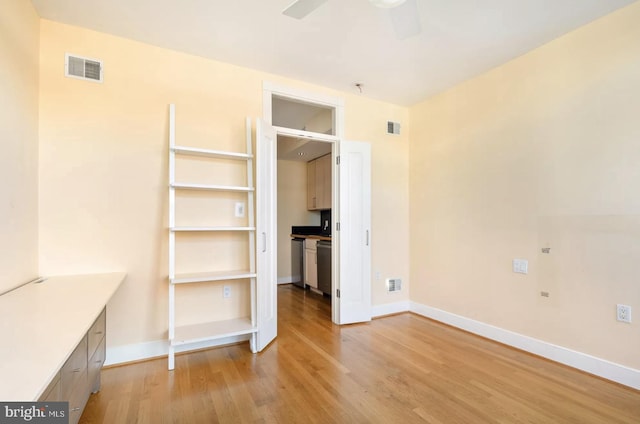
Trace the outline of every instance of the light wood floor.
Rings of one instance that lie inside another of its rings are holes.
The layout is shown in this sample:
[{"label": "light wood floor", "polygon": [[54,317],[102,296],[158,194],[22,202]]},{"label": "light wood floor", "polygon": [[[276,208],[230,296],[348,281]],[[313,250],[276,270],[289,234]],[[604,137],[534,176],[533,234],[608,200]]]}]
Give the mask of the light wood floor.
[{"label": "light wood floor", "polygon": [[248,343],[181,355],[176,358],[176,370],[168,372],[166,358],[102,370],[102,391],[90,398],[81,423],[320,423],[578,423],[640,423],[640,392],[597,378],[412,314],[404,314],[377,319],[370,323],[339,327],[330,323],[330,300],[289,285],[279,287],[279,334],[277,340],[259,355],[250,354]]}]

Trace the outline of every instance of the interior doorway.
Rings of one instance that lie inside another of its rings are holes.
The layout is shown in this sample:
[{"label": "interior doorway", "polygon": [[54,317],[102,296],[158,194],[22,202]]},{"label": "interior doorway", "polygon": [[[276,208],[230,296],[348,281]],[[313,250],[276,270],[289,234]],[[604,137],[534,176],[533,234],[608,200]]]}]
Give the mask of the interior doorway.
[{"label": "interior doorway", "polygon": [[[333,233],[334,224],[329,217],[335,210],[336,179],[334,167],[338,152],[337,146],[343,131],[343,99],[319,95],[265,83],[263,98],[263,119],[275,129],[277,140],[277,157],[276,170],[278,183],[277,194],[277,275],[279,284],[295,283],[300,280],[302,286],[316,293],[323,293],[316,283],[317,273],[304,273],[312,267],[300,267],[301,275],[295,275],[292,254],[292,228],[304,228],[310,231],[322,232],[327,237]],[[303,242],[304,247],[312,247],[313,253],[302,248],[302,260],[307,264],[310,252],[314,259],[312,265],[316,268],[315,257],[319,246],[325,258],[328,244],[330,253],[329,266],[329,286],[338,281],[336,269],[338,251],[326,237],[323,241],[308,239]],[[322,181],[327,194],[317,199],[308,193],[313,189],[313,176],[306,178],[317,162],[319,172],[316,181]],[[324,287],[324,292],[331,296],[331,288]],[[329,224],[329,228],[323,228],[323,217]],[[327,274],[325,265],[321,274]],[[337,317],[332,316],[332,320],[337,323]]]},{"label": "interior doorway", "polygon": [[[343,100],[278,86],[265,82],[263,88],[263,120],[258,120],[256,127],[256,166],[257,232],[260,242],[257,252],[258,271],[257,296],[258,339],[263,347],[277,336],[277,232],[277,140],[279,136],[292,137],[302,144],[310,142],[328,143],[332,145],[329,165],[331,169],[331,210],[334,218],[332,224],[331,275],[331,308],[332,322],[339,324],[369,321],[371,317],[371,151],[370,143],[346,141],[343,134],[344,118]],[[273,121],[272,109],[274,99],[287,99],[299,104],[317,105],[330,111],[332,127],[329,131],[321,132],[309,131],[310,127],[291,128],[272,125]],[[291,240],[287,233],[286,240]]]},{"label": "interior doorway", "polygon": [[[306,305],[328,304],[329,314],[318,315],[318,319],[324,318],[331,321],[332,269],[332,194],[334,143],[312,135],[303,136],[278,133],[277,138],[277,260],[278,294],[287,293],[287,290],[299,291],[297,299],[300,295],[309,301],[300,304],[300,313]],[[279,128],[335,136],[334,116],[336,109],[322,105],[311,104],[274,95],[272,99],[272,125]]]}]

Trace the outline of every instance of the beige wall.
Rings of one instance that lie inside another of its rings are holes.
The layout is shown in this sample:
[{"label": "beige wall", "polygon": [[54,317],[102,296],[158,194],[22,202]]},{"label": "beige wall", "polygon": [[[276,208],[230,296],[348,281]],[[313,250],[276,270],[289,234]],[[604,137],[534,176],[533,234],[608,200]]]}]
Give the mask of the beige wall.
[{"label": "beige wall", "polygon": [[[379,231],[378,243],[373,245],[373,267],[385,273],[408,278],[408,136],[392,137],[384,134],[387,119],[408,121],[408,109],[362,98],[353,94],[336,92],[267,74],[150,46],[128,40],[44,20],[41,24],[40,135],[41,178],[40,215],[40,258],[42,271],[48,274],[124,270],[130,275],[110,304],[109,346],[118,346],[165,339],[167,326],[167,190],[168,102],[177,104],[178,143],[227,150],[244,150],[244,117],[262,117],[262,84],[264,80],[326,95],[345,98],[346,132],[347,138],[370,141],[373,145],[373,232]],[[63,62],[65,52],[104,60],[105,80],[102,84],[63,78]],[[380,303],[408,298],[385,295],[382,282],[374,282],[374,302]]]},{"label": "beige wall", "polygon": [[3,248],[0,257],[0,293],[34,278],[38,275],[38,224],[37,220],[38,206],[38,78],[39,54],[39,18],[29,1],[0,0],[0,85],[1,100],[0,105],[0,180],[0,232]]},{"label": "beige wall", "polygon": [[[409,169],[409,138],[410,126],[408,110],[380,102],[373,102],[358,96],[351,96],[346,99],[345,107],[347,111],[346,138],[355,141],[375,141],[372,145],[372,292],[373,305],[378,305],[409,300],[409,293],[411,284],[409,272]],[[402,292],[386,293],[386,278],[401,278],[403,283]],[[401,135],[386,135],[387,121],[399,122],[402,128]],[[370,107],[371,102],[377,107]],[[376,279],[378,273],[380,278]]]},{"label": "beige wall", "polygon": [[[411,299],[418,302],[638,369],[640,368],[640,326],[615,321],[615,303],[625,303],[640,311],[640,270],[636,264],[640,255],[640,165],[640,94],[640,3],[636,3],[459,86],[411,108],[410,190],[411,196]],[[511,273],[512,258],[529,259],[529,275]],[[551,247],[550,254],[541,254],[542,247]],[[550,298],[540,297],[540,291],[549,291]]]}]

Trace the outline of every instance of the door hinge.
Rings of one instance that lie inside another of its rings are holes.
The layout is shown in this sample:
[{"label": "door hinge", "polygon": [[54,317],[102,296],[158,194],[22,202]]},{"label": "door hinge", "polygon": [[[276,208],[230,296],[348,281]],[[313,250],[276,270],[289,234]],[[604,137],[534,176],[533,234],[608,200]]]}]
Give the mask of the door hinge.
[{"label": "door hinge", "polygon": [[340,231],[340,222],[337,222],[336,225],[336,231]]},{"label": "door hinge", "polygon": [[340,156],[338,156],[340,155],[336,156],[336,165],[340,165]]},{"label": "door hinge", "polygon": [[336,294],[339,299],[340,297],[340,289],[337,289],[337,294]]}]

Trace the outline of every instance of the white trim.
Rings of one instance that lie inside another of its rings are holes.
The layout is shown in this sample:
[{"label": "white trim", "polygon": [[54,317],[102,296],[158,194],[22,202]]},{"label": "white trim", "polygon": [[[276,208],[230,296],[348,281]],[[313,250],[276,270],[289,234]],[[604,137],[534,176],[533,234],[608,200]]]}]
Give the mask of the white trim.
[{"label": "white trim", "polygon": [[[263,119],[267,124],[272,124],[272,101],[273,95],[294,100],[328,107],[335,109],[333,114],[335,134],[330,136],[308,132],[295,133],[302,136],[306,136],[314,140],[332,143],[332,209],[336,217],[340,215],[340,205],[338,180],[337,176],[338,172],[336,161],[341,148],[340,146],[344,136],[345,119],[344,98],[332,96],[276,84],[269,81],[263,81]],[[340,259],[342,255],[340,248],[340,236],[338,232],[334,237],[335,243],[332,252],[332,280],[335,288],[340,288]],[[335,324],[340,322],[339,310],[336,296],[332,296],[332,320]],[[279,127],[275,129],[277,134],[289,134],[296,131]],[[275,186],[270,189],[275,190]]]},{"label": "white trim", "polygon": [[329,107],[335,109],[335,136],[338,140],[344,138],[344,99],[340,97],[336,97],[300,89],[280,85],[267,81],[263,81],[263,120],[270,125],[272,124],[272,96],[274,95],[310,103]]},{"label": "white trim", "polygon": [[307,101],[311,103],[332,107],[344,107],[344,99],[342,98],[318,93],[306,90],[281,85],[267,81],[263,81],[263,90],[268,91],[277,96],[291,98],[297,100]]},{"label": "white trim", "polygon": [[306,138],[312,140],[318,141],[329,142],[334,143],[340,141],[336,136],[320,133],[308,131],[292,129],[290,128],[275,126],[273,127],[278,135],[282,135],[300,138]]},{"label": "white trim", "polygon": [[[408,301],[373,306],[372,316],[376,317],[409,311],[505,344],[543,357],[624,385],[640,390],[640,371],[599,358],[526,336],[435,308]],[[166,340],[154,341],[107,348],[105,366],[113,365],[167,356],[170,343]],[[245,335],[176,347],[176,352],[208,348],[242,342],[249,340],[249,336]]]},{"label": "white trim", "polygon": [[284,277],[278,277],[277,282],[277,284],[288,284],[293,283],[293,276],[286,276]]},{"label": "white trim", "polygon": [[[166,357],[169,352],[169,340],[158,340],[154,341],[113,347],[108,347],[106,353],[105,366],[121,364],[136,361],[146,360],[161,357]],[[187,345],[174,347],[176,353],[233,344],[250,340],[250,335],[241,335],[219,339],[198,343],[191,343]]]},{"label": "white trim", "polygon": [[640,370],[631,368],[580,352],[497,327],[432,307],[414,302],[410,302],[410,311],[415,313],[499,342],[551,360],[624,385],[640,390]]},{"label": "white trim", "polygon": [[410,301],[402,301],[400,302],[389,303],[378,305],[374,305],[372,308],[372,317],[383,317],[383,316],[407,312],[410,310]]}]

